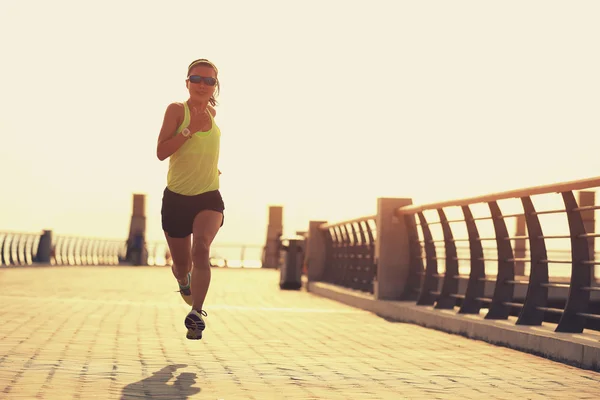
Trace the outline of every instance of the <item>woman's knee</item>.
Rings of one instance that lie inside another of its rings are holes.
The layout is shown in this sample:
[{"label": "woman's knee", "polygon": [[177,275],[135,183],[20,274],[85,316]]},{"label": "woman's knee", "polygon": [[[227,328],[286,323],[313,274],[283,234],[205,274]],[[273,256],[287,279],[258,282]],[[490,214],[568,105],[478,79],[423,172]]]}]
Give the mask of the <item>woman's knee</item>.
[{"label": "woman's knee", "polygon": [[[193,246],[192,254],[195,261],[198,260],[208,260],[210,251],[210,246],[205,242],[201,240],[200,240],[196,242],[195,242]],[[200,265],[199,263],[195,262],[194,264],[196,265]]]}]

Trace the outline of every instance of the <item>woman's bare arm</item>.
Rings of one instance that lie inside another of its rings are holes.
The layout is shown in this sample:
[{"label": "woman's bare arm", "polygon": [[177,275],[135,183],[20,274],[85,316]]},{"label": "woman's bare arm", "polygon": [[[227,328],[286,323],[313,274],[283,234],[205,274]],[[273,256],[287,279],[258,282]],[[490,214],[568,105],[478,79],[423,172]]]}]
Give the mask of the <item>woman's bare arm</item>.
[{"label": "woman's bare arm", "polygon": [[173,135],[178,126],[179,115],[183,114],[181,104],[173,103],[167,107],[158,139],[157,148],[157,156],[160,161],[162,161],[169,157],[179,149],[188,139],[181,134]]}]

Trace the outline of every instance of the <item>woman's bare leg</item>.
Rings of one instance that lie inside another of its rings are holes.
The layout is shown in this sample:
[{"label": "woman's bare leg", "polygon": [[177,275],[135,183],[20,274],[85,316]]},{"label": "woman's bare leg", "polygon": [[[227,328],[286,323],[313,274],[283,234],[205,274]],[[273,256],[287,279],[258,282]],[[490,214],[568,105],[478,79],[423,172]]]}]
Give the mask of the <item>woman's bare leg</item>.
[{"label": "woman's bare leg", "polygon": [[222,213],[210,210],[202,210],[195,218],[193,226],[193,234],[192,261],[193,266],[192,279],[192,286],[193,309],[199,312],[202,310],[211,280],[211,270],[209,258],[210,256],[210,247],[221,226],[223,216]]},{"label": "woman's bare leg", "polygon": [[192,267],[191,252],[191,236],[189,235],[183,238],[171,238],[165,231],[165,236],[168,244],[173,262],[172,269],[173,274],[180,284],[184,286],[188,284],[187,280],[187,276]]}]

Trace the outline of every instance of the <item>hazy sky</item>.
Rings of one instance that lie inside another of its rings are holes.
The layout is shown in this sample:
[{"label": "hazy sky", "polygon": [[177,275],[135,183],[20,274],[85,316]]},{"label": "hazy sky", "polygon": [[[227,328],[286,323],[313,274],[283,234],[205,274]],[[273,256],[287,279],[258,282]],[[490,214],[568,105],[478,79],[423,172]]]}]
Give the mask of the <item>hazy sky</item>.
[{"label": "hazy sky", "polygon": [[268,205],[284,205],[285,234],[306,229],[311,218],[335,221],[375,213],[376,197],[409,197],[421,203],[600,175],[600,51],[600,2],[596,1],[280,1],[93,1],[0,0],[0,230],[38,231],[49,227],[57,233],[123,238],[127,235],[133,193],[147,193],[147,223],[149,240],[163,240],[159,211],[169,162],[156,159],[156,141],[167,104],[187,99],[184,81],[187,64],[197,58],[209,58],[219,67],[221,84],[217,120],[222,132],[221,187],[226,207],[226,222],[216,242],[264,243]]}]

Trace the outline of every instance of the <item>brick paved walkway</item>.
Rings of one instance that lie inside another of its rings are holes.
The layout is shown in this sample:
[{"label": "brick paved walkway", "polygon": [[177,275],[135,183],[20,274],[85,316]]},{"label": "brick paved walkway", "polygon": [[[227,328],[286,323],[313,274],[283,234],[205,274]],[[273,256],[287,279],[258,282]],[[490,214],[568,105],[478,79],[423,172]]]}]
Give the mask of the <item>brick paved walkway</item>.
[{"label": "brick paved walkway", "polygon": [[183,324],[187,308],[175,291],[174,283],[167,268],[92,267],[0,269],[0,399],[392,399],[596,399],[600,390],[600,374],[575,368],[527,354],[412,325],[389,322],[370,314],[303,292],[279,291],[277,271],[213,269],[213,283],[207,299],[207,328],[203,341],[187,341]]}]

